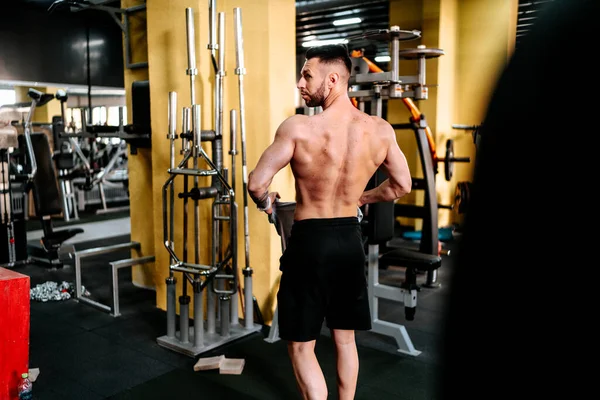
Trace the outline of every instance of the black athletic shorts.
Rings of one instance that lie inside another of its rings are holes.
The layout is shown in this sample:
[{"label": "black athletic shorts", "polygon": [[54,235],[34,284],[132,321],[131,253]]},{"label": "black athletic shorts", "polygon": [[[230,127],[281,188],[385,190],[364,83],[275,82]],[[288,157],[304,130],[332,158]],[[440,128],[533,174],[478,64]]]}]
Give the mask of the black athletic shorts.
[{"label": "black athletic shorts", "polygon": [[365,257],[360,226],[356,216],[343,218],[309,219],[294,222],[286,250],[280,259],[281,280],[277,298],[279,335],[281,339],[298,342],[304,342],[314,340],[318,338],[324,319],[329,329],[360,330],[371,330],[371,321],[366,276]]}]

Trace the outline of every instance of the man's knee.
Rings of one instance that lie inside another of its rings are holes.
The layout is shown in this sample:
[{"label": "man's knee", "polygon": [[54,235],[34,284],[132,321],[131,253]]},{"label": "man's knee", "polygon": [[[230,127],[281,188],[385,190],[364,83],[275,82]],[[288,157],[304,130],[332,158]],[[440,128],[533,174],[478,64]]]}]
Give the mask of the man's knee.
[{"label": "man's knee", "polygon": [[314,341],[303,342],[299,342],[289,341],[288,344],[288,350],[291,355],[295,354],[300,355],[309,352],[314,352],[315,345],[315,341],[313,340]]},{"label": "man's knee", "polygon": [[355,342],[355,331],[353,330],[349,330],[333,329],[332,332],[333,337],[335,344],[339,346],[342,345],[354,344]]}]

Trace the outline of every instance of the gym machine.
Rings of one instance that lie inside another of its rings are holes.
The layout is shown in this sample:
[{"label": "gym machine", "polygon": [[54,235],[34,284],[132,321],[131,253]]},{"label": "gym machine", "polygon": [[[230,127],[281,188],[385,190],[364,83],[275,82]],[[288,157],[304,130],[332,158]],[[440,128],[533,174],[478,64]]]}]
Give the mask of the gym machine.
[{"label": "gym machine", "polygon": [[[68,97],[64,91],[58,91],[57,96],[61,103],[61,116],[53,118],[53,129],[55,141],[55,159],[61,183],[66,220],[68,220],[71,209],[77,218],[76,208],[83,210],[86,203],[100,203],[101,207],[96,213],[114,212],[129,209],[129,205],[122,207],[108,207],[108,202],[128,201],[127,144],[132,155],[137,154],[137,148],[149,148],[151,144],[151,129],[149,92],[149,80],[132,82],[132,111],[133,123],[125,125],[123,121],[124,109],[119,106],[119,125],[94,125],[90,124],[91,110],[84,108],[80,108],[82,127],[78,130],[71,124],[65,124],[65,107]],[[121,139],[117,145],[109,145],[103,150],[108,152],[108,156],[102,159],[99,166],[94,166],[92,162],[100,157],[95,148],[97,139]],[[89,155],[85,154],[80,141],[89,141]]]},{"label": "gym machine", "polygon": [[[41,250],[39,255],[34,252],[25,259],[21,256],[19,261],[26,262],[31,259],[47,263],[52,267],[62,267],[61,255],[66,251],[63,242],[84,231],[80,228],[70,228],[58,230],[54,230],[51,217],[58,214],[62,211],[60,194],[58,188],[48,137],[42,133],[31,133],[32,127],[31,119],[37,107],[42,106],[54,99],[54,95],[40,92],[30,88],[27,95],[32,99],[31,103],[21,103],[10,106],[15,109],[27,113],[23,123],[23,134],[18,136],[17,141],[21,156],[22,170],[17,170],[10,173],[2,172],[2,189],[1,193],[3,222],[7,229],[8,255],[8,264],[13,264],[17,261],[15,249],[18,244],[17,239],[26,241],[26,233],[22,233],[19,238],[15,238],[14,224],[15,220],[14,215],[12,192],[10,182],[22,182],[26,193],[32,189],[36,215],[42,223],[43,236],[41,240]],[[6,158],[6,167],[10,167],[10,154],[14,144],[14,139],[7,136],[6,149],[2,148],[1,152]],[[23,205],[23,213],[27,212]],[[2,158],[2,167],[5,164]]]},{"label": "gym machine", "polygon": [[[419,179],[413,177],[413,189],[425,190],[424,206],[412,206],[418,210],[417,215],[423,219],[423,232],[418,251],[414,249],[397,248],[380,255],[378,247],[393,237],[393,222],[396,215],[394,202],[372,204],[363,207],[364,216],[363,225],[367,237],[368,249],[367,255],[369,298],[371,309],[373,332],[392,337],[396,340],[399,352],[415,356],[422,353],[414,347],[406,329],[403,325],[381,320],[378,314],[378,299],[385,299],[405,303],[405,320],[413,320],[416,311],[417,293],[420,289],[416,281],[417,271],[427,271],[427,287],[437,287],[437,270],[441,265],[441,258],[438,252],[438,208],[436,195],[434,159],[431,150],[429,129],[424,116],[419,113],[411,119],[410,123],[393,127],[397,129],[410,129],[415,133],[424,176]],[[365,111],[366,103],[370,105],[369,114],[382,117],[384,99],[402,99],[407,106],[415,105],[411,99],[422,100],[428,99],[428,89],[426,85],[425,60],[443,55],[443,50],[422,46],[412,49],[399,50],[400,41],[413,40],[421,37],[421,32],[414,30],[410,31],[402,30],[397,25],[386,29],[367,32],[347,39],[351,42],[357,39],[383,40],[391,43],[391,70],[386,72],[370,72],[368,63],[361,57],[353,57],[353,71],[349,84],[352,88],[349,93],[350,98],[361,111]],[[406,267],[405,281],[399,288],[380,284],[378,278],[380,263]],[[418,73],[414,76],[400,76],[399,59],[418,59]],[[387,177],[379,170],[370,181],[367,189],[377,186]]]},{"label": "gym machine", "polygon": [[[166,279],[167,293],[167,334],[157,338],[158,345],[192,357],[261,330],[261,326],[254,323],[252,287],[252,270],[249,265],[247,177],[243,78],[245,74],[242,33],[241,8],[234,8],[234,24],[237,67],[234,73],[238,74],[244,198],[244,227],[246,266],[243,271],[244,277],[244,295],[243,299],[244,321],[241,325],[238,315],[238,304],[240,288],[238,273],[237,229],[238,211],[234,189],[235,185],[235,176],[237,129],[237,110],[230,110],[232,171],[230,185],[227,169],[223,167],[223,78],[225,74],[225,12],[218,12],[218,26],[215,0],[210,0],[209,5],[209,48],[215,75],[215,89],[214,130],[201,130],[201,106],[197,103],[195,94],[196,60],[194,40],[195,36],[193,8],[185,9],[186,22],[188,65],[186,72],[190,77],[191,107],[184,107],[182,114],[181,152],[183,159],[175,166],[175,151],[177,111],[177,92],[170,92],[168,102],[170,153],[169,177],[164,185],[162,194],[163,206],[164,245],[170,256],[169,275]],[[212,199],[212,252],[210,265],[200,265],[200,238],[199,201]],[[183,252],[181,258],[176,254],[174,243],[174,181],[179,176],[183,177],[183,193],[177,194],[183,203]],[[194,263],[188,261],[188,200],[194,201]],[[179,299],[179,331],[176,330],[176,282],[175,271],[183,275],[182,293]],[[212,177],[212,184],[207,187],[199,187],[198,177]],[[192,300],[194,305],[193,327],[189,327],[189,304]],[[203,150],[202,142],[212,142],[212,158]],[[223,236],[228,229],[228,248],[223,248]],[[199,163],[203,159],[209,168],[200,170]],[[188,283],[192,285],[193,299],[188,295]],[[205,328],[204,295],[206,295],[206,324]],[[191,176],[193,181],[191,190],[188,181]]]}]

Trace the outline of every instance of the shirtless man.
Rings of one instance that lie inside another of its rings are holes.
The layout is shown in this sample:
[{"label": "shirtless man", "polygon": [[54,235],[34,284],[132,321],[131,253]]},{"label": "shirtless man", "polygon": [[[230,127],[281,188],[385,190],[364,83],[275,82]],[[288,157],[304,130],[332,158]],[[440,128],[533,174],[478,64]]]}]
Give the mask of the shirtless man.
[{"label": "shirtless man", "polygon": [[[383,119],[365,114],[354,107],[348,95],[351,62],[345,45],[329,45],[309,49],[297,86],[308,107],[322,106],[323,112],[313,116],[295,115],[285,120],[278,128],[273,142],[261,156],[254,170],[249,175],[248,192],[260,210],[271,215],[273,202],[280,197],[278,193],[268,191],[274,175],[289,163],[295,178],[296,204],[294,223],[288,245],[280,260],[282,274],[278,298],[278,319],[280,338],[288,341],[288,350],[300,392],[305,400],[326,399],[328,394],[325,379],[315,355],[314,349],[324,319],[332,331],[337,357],[337,387],[340,400],[354,399],[357,384],[359,364],[354,331],[372,329],[365,273],[365,257],[360,226],[357,217],[357,207],[370,203],[392,201],[410,192],[412,181],[405,157],[398,146],[393,128]],[[365,191],[368,182],[380,166],[389,178],[376,188]]]}]

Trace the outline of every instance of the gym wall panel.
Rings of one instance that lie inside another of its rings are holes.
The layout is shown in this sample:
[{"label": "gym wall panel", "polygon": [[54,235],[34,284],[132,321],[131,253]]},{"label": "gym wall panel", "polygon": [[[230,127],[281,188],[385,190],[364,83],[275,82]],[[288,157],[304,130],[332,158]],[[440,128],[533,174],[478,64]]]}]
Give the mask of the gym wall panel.
[{"label": "gym wall panel", "polygon": [[[460,0],[456,16],[456,51],[453,57],[455,61],[455,84],[453,108],[454,123],[459,124],[476,125],[481,124],[485,116],[490,98],[501,72],[508,63],[515,44],[518,0],[490,0],[483,2],[476,0]],[[445,198],[452,198],[456,183],[462,181],[471,181],[476,155],[472,136],[461,131],[455,131],[455,155],[462,157],[467,156],[471,158],[471,164],[456,164],[454,177],[451,186],[447,186],[445,193],[440,194]],[[461,222],[463,215],[454,214],[454,222]]]},{"label": "gym wall panel", "polygon": [[[437,10],[435,21],[431,18],[424,18],[431,22],[426,25],[425,34],[431,44],[430,47],[436,47],[444,50],[444,55],[427,63],[427,83],[431,85],[430,90],[430,98],[425,102],[424,109],[429,111],[425,115],[429,115],[428,122],[432,128],[436,143],[436,153],[441,160],[445,157],[447,139],[456,139],[456,133],[452,128],[454,114],[454,94],[456,90],[456,60],[455,56],[457,47],[456,29],[458,8],[460,1],[456,0],[447,0],[441,1],[433,0],[426,2],[430,10],[423,15],[434,14],[433,9]],[[455,183],[446,181],[444,176],[445,168],[443,163],[438,163],[438,174],[436,178],[436,185],[438,204],[451,205],[455,202],[453,198]],[[449,226],[452,222],[452,210],[440,209],[438,215],[438,226]],[[463,166],[455,163],[455,171]]]}]

